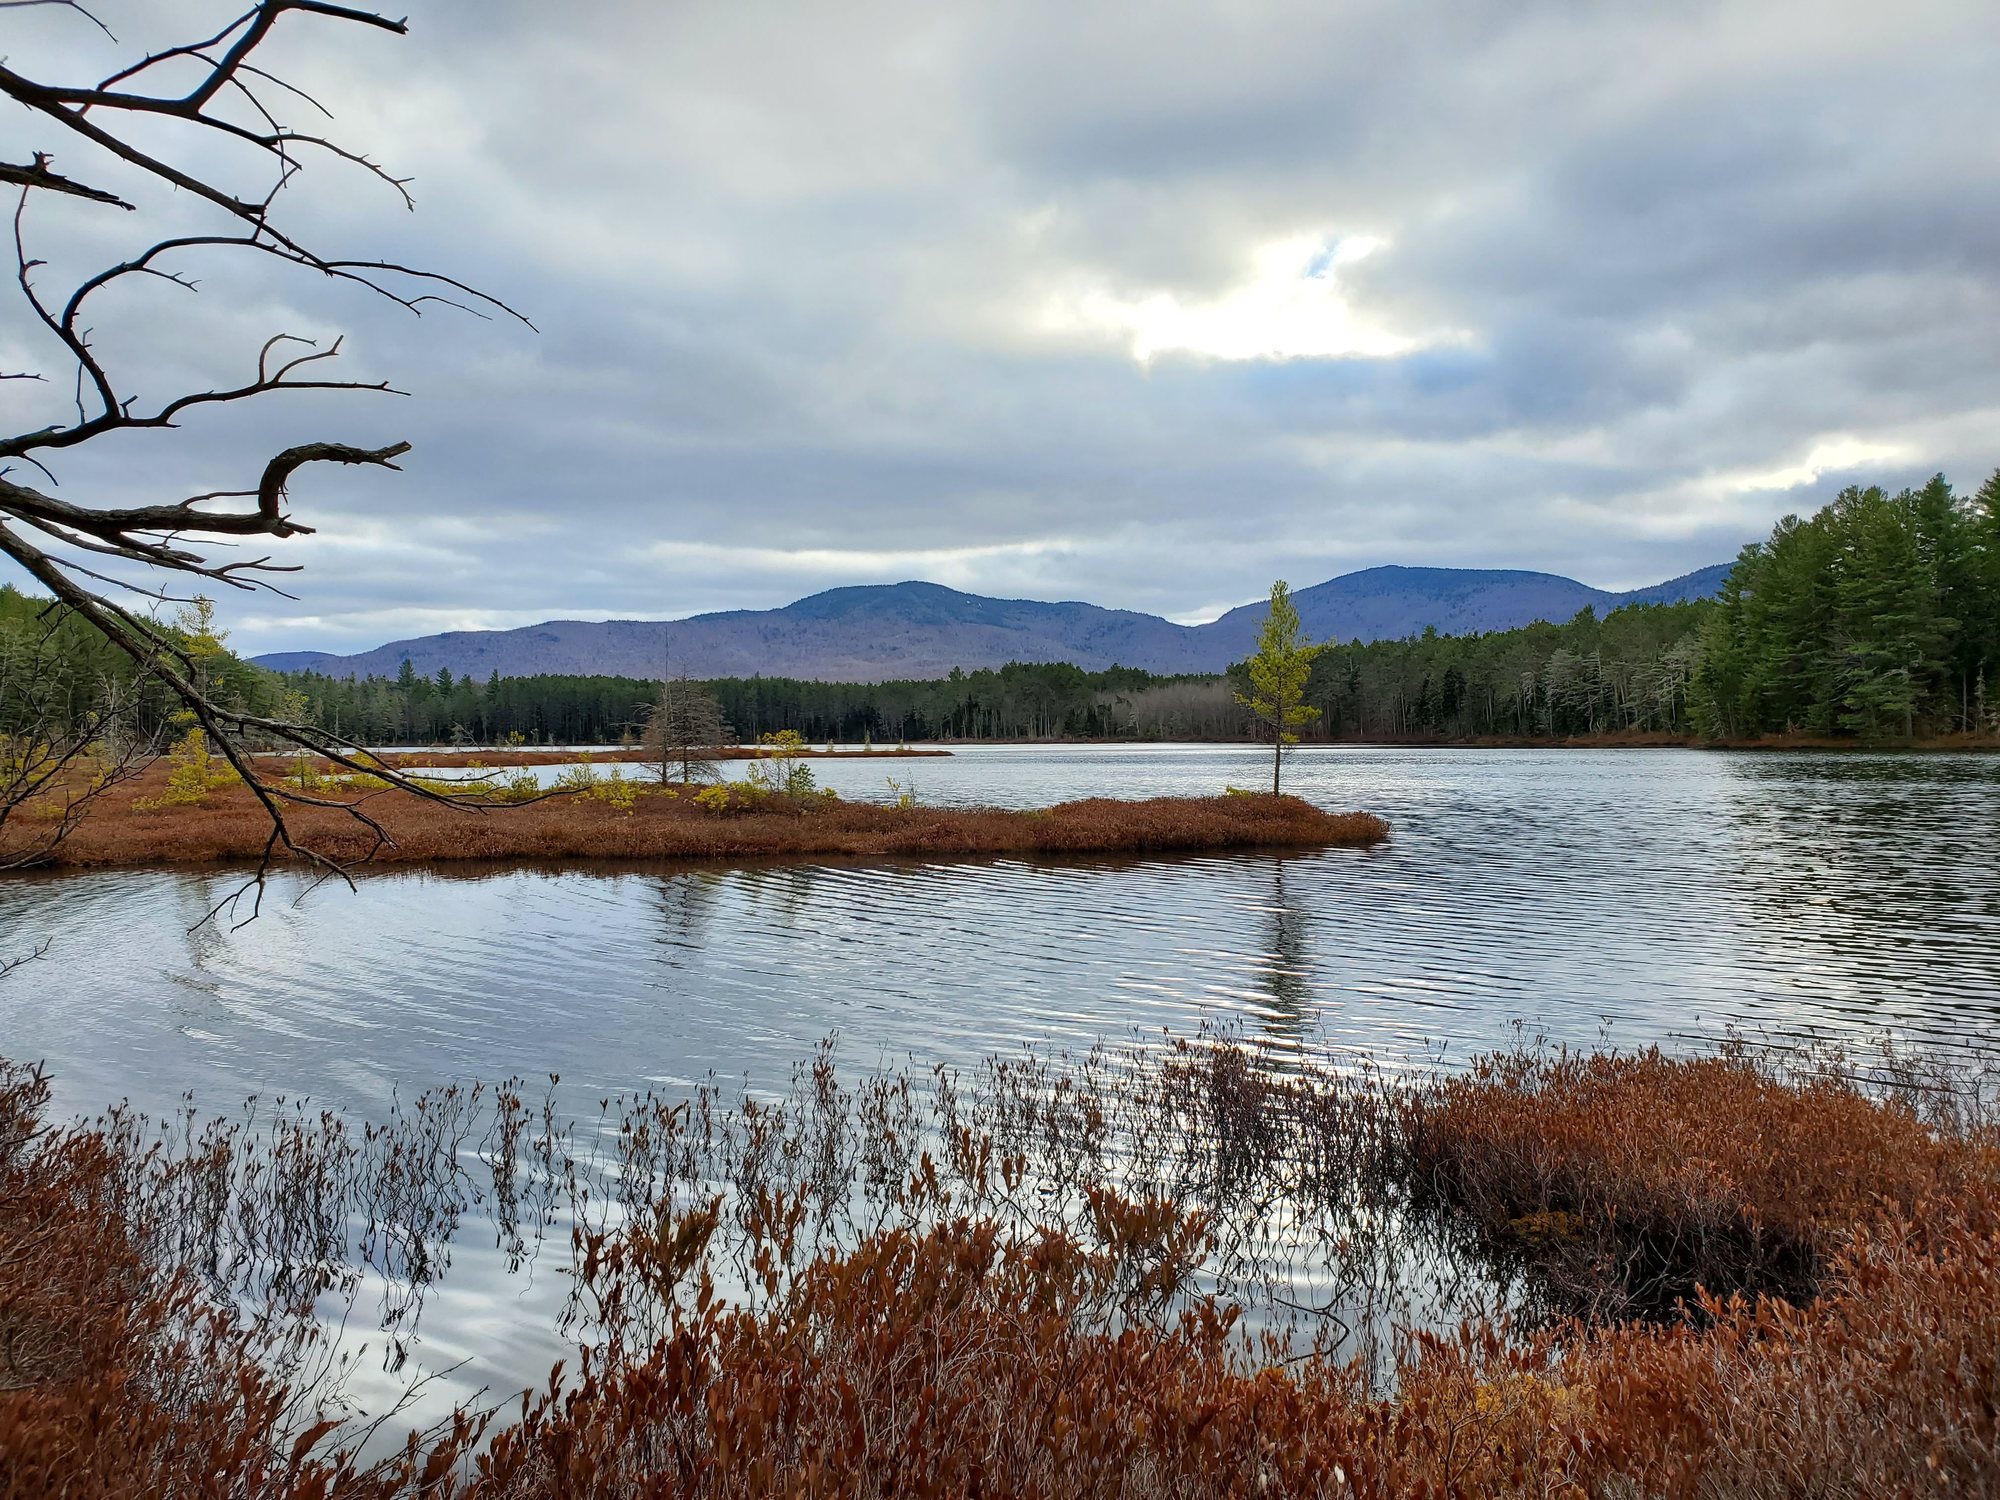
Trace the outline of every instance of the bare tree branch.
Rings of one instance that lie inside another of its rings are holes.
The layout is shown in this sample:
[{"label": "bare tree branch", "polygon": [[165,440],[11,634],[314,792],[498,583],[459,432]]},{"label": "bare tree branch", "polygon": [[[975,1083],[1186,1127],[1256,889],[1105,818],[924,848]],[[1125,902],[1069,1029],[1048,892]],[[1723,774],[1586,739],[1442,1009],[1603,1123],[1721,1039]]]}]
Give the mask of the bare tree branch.
[{"label": "bare tree branch", "polygon": [[29,8],[47,6],[56,6],[74,11],[91,22],[115,41],[115,36],[105,24],[78,0],[0,0],[0,9]]},{"label": "bare tree branch", "polygon": [[[396,468],[408,442],[370,448],[330,440],[296,444],[264,460],[254,484],[160,503],[111,496],[91,504],[55,497],[47,457],[114,433],[170,429],[203,410],[296,391],[399,393],[386,381],[343,380],[320,374],[343,350],[279,332],[258,350],[254,374],[236,384],[137,403],[130,374],[96,352],[86,317],[98,292],[123,281],[165,282],[177,291],[200,291],[189,258],[250,253],[354,287],[420,316],[433,304],[530,322],[511,305],[449,275],[387,260],[323,252],[277,222],[274,207],[311,155],[367,173],[411,203],[407,180],[320,130],[294,130],[272,105],[288,97],[331,119],[326,106],[252,61],[259,48],[289,15],[405,35],[407,21],[332,0],[256,0],[215,33],[146,53],[91,86],[37,79],[0,62],[0,92],[58,135],[90,142],[135,182],[170,186],[226,221],[210,230],[162,238],[85,277],[59,298],[36,285],[48,268],[29,250],[28,211],[33,202],[81,201],[132,210],[137,196],[56,174],[50,150],[36,150],[27,164],[0,163],[0,182],[20,190],[14,221],[17,288],[39,328],[67,362],[76,390],[74,419],[0,437],[0,459],[30,463],[49,481],[48,490],[20,483],[0,467],[0,555],[9,558],[173,695],[246,783],[272,821],[264,859],[242,893],[260,899],[267,873],[280,858],[296,859],[326,878],[346,878],[346,866],[294,839],[287,807],[337,808],[360,824],[378,849],[390,836],[360,800],[319,796],[262,778],[248,745],[252,739],[295,747],[428,800],[466,805],[360,756],[354,747],[317,728],[229,708],[214,697],[174,632],[113,599],[119,590],[162,602],[178,595],[141,577],[215,581],[235,587],[275,589],[271,576],[296,570],[261,554],[226,560],[214,553],[231,538],[266,537],[280,541],[313,531],[288,513],[289,488],[302,468],[326,464]],[[126,126],[169,118],[270,163],[269,189],[249,197],[206,171],[140,146]],[[0,0],[0,10],[46,3],[74,11],[113,34],[75,0]],[[172,74],[181,86],[171,93],[152,86]],[[0,379],[42,379],[26,370]],[[217,111],[232,101],[237,120]]]},{"label": "bare tree branch", "polygon": [[50,158],[45,154],[38,153],[30,164],[24,165],[0,162],[0,182],[28,188],[39,188],[79,197],[129,210],[135,207],[114,194],[56,174],[48,165]]}]

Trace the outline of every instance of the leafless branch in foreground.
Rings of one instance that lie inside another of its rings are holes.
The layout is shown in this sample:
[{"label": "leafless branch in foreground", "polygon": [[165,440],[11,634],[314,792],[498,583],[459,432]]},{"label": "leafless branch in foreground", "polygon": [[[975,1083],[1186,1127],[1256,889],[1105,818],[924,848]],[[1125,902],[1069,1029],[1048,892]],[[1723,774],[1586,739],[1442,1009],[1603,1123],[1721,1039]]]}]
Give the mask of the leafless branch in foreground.
[{"label": "leafless branch in foreground", "polygon": [[[326,464],[395,468],[407,442],[372,448],[330,441],[300,444],[273,455],[245,488],[152,503],[73,503],[52,494],[58,455],[114,433],[171,429],[201,410],[305,390],[401,394],[387,383],[342,379],[330,370],[342,351],[279,330],[236,382],[141,405],[132,374],[98,353],[89,316],[107,288],[162,281],[174,293],[200,290],[191,268],[202,259],[250,254],[340,282],[420,316],[433,305],[529,321],[506,303],[446,274],[381,259],[328,254],[284,226],[276,211],[282,196],[314,158],[365,172],[411,206],[407,180],[329,136],[285,124],[284,111],[301,104],[330,120],[324,105],[253,62],[259,48],[288,17],[405,34],[406,21],[331,0],[257,0],[220,31],[141,55],[94,83],[62,83],[27,77],[0,60],[0,89],[49,139],[21,161],[0,161],[0,183],[20,191],[12,219],[16,287],[54,362],[47,369],[0,371],[0,380],[44,381],[74,393],[66,419],[0,438],[0,551],[176,696],[269,813],[273,829],[261,865],[244,890],[259,898],[273,864],[289,855],[329,877],[347,878],[347,867],[295,840],[285,813],[298,805],[340,809],[370,829],[378,849],[390,836],[364,808],[261,776],[248,744],[252,738],[311,752],[350,772],[378,777],[413,795],[445,800],[407,777],[356,757],[356,747],[314,727],[233,710],[211,694],[177,636],[134,600],[169,601],[173,582],[279,592],[274,576],[296,570],[263,555],[225,561],[216,551],[238,537],[284,539],[312,532],[288,513],[289,487],[302,471]],[[30,249],[29,210],[47,200],[81,213],[137,213],[146,191],[163,187],[199,201],[217,220],[213,231],[162,238],[56,294],[42,283],[49,266]],[[146,121],[169,119],[269,166],[265,190],[245,196],[202,172],[141,146]],[[75,784],[80,763],[98,752],[77,745],[37,771],[36,797]],[[54,4],[116,39],[110,25],[76,0],[0,0],[0,10]],[[92,181],[55,169],[64,142],[114,176]],[[51,821],[57,837],[71,825],[66,816]]]}]

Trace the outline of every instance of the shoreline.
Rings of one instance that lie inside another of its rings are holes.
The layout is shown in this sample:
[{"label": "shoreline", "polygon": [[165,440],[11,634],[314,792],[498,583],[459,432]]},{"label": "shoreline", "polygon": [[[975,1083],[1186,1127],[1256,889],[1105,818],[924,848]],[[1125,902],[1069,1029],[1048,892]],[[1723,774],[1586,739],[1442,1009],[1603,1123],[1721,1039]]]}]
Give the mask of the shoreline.
[{"label": "shoreline", "polygon": [[[295,841],[341,864],[430,865],[465,862],[715,861],[838,856],[980,857],[997,855],[1130,854],[1372,846],[1388,838],[1388,823],[1366,812],[1330,813],[1300,799],[1254,794],[1127,800],[1093,798],[1028,810],[887,805],[827,798],[748,794],[736,785],[717,800],[715,790],[610,781],[517,804],[441,803],[398,789],[351,794],[323,788],[312,794],[340,805],[286,808]],[[133,867],[253,865],[264,856],[271,833],[269,816],[242,783],[212,789],[196,804],[142,806],[159,798],[170,771],[159,765],[109,791],[35,869],[43,873]],[[380,824],[387,843],[347,810],[350,806]],[[287,855],[280,866],[304,866]]]},{"label": "shoreline", "polygon": [[[646,749],[621,747],[569,750],[550,748],[453,749],[441,747],[435,750],[356,751],[355,759],[370,760],[400,772],[433,769],[504,769],[591,763],[657,765],[661,757]],[[792,759],[863,759],[950,758],[951,750],[896,747],[887,749],[800,749],[787,752]],[[775,753],[764,746],[719,747],[689,754],[686,760],[705,763],[766,760]],[[291,751],[257,752],[258,758],[295,764],[299,756]],[[331,774],[332,766],[321,757],[314,758],[322,774]]]},{"label": "shoreline", "polygon": [[[1554,739],[1511,736],[1488,736],[1454,739],[1353,738],[1332,740],[1306,740],[1293,749],[1299,751],[1347,748],[1411,749],[1636,750],[1678,749],[1708,751],[1821,751],[1839,753],[1992,753],[2000,750],[2000,734],[1954,734],[1905,740],[1860,740],[1831,736],[1767,736],[1719,740],[1684,735],[1622,732]],[[1199,745],[1270,751],[1268,742],[1231,739],[996,739],[923,742],[960,747],[1043,747]]]}]

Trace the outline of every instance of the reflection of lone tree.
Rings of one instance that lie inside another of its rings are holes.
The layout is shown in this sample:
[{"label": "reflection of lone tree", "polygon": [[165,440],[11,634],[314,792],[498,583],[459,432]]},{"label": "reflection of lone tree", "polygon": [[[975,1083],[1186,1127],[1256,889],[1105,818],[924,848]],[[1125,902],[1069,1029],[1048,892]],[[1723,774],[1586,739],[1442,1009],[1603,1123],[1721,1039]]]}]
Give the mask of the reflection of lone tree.
[{"label": "reflection of lone tree", "polygon": [[662,784],[671,780],[674,767],[679,766],[681,782],[690,784],[698,780],[714,780],[718,776],[709,753],[726,744],[732,738],[716,697],[706,686],[682,676],[669,675],[662,680],[658,700],[647,710],[642,742],[660,763]]},{"label": "reflection of lone tree", "polygon": [[1290,899],[1286,886],[1284,855],[1273,859],[1273,880],[1269,910],[1271,921],[1266,938],[1265,985],[1276,1013],[1269,1028],[1273,1033],[1294,1037],[1302,1033],[1305,1009],[1311,998],[1311,959],[1306,939],[1309,917],[1302,903]]},{"label": "reflection of lone tree", "polygon": [[[365,171],[409,204],[406,183],[353,149],[281,121],[281,110],[327,110],[254,61],[276,26],[290,15],[402,34],[406,23],[332,0],[259,0],[218,32],[144,54],[95,83],[71,84],[31,79],[0,61],[0,92],[49,138],[21,160],[0,161],[0,183],[21,190],[14,221],[18,288],[50,360],[44,369],[0,369],[9,391],[46,391],[41,423],[0,438],[0,550],[171,692],[255,793],[272,821],[265,865],[283,848],[334,872],[334,862],[294,843],[284,817],[289,804],[342,807],[385,839],[367,812],[262,778],[244,746],[246,735],[290,743],[428,796],[397,775],[348,759],[349,746],[326,732],[227,705],[209,692],[182,641],[156,618],[156,607],[205,585],[275,589],[271,575],[294,570],[257,555],[224,561],[216,551],[243,537],[283,540],[312,530],[287,514],[288,487],[303,470],[328,463],[394,468],[407,442],[371,447],[316,440],[287,447],[244,474],[242,486],[158,503],[132,503],[123,493],[96,501],[55,498],[53,469],[62,455],[103,438],[124,442],[182,424],[209,409],[297,391],[390,392],[389,383],[334,378],[325,373],[342,348],[279,331],[243,355],[242,373],[211,388],[142,396],[143,376],[115,359],[93,337],[149,287],[172,296],[197,291],[196,264],[246,257],[352,287],[418,314],[441,304],[481,313],[509,308],[447,276],[383,260],[326,254],[277,215],[280,197],[314,158],[329,158]],[[147,242],[143,232],[118,259],[62,290],[43,284],[49,264],[28,250],[29,207],[47,201],[95,218],[92,239],[124,222],[119,215],[207,214],[209,222]],[[79,25],[110,29],[72,0],[52,0],[76,14]],[[239,159],[252,167],[252,182],[238,182]]]}]

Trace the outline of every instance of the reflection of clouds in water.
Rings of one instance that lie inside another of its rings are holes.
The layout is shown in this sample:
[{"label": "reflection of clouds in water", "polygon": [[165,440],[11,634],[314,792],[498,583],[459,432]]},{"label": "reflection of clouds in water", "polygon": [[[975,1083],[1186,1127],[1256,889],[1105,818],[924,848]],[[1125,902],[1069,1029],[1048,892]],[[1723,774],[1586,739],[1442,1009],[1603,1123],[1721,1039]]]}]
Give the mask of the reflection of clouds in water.
[{"label": "reflection of clouds in water", "polygon": [[2000,840],[2000,760],[1990,756],[1856,755],[1777,754],[1732,759],[1726,823],[1733,833],[1729,865],[1718,874],[1743,917],[1743,961],[1792,978],[1823,1012],[1806,1025],[1840,1033],[1891,1025],[1919,1042],[1949,1045],[1964,1034],[1964,1017],[1929,991],[1939,987],[2000,998],[1991,955],[2000,949],[2000,880],[1993,877]]}]

